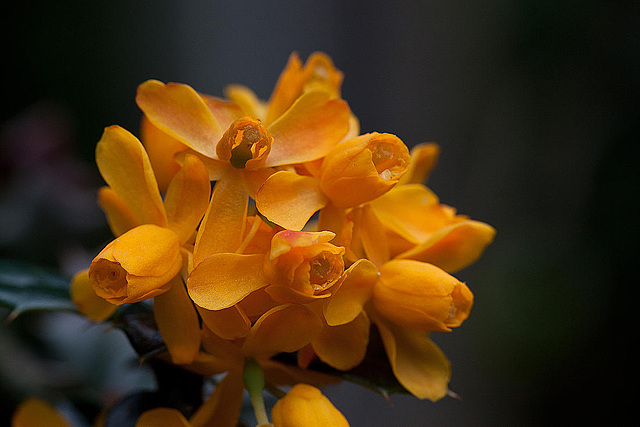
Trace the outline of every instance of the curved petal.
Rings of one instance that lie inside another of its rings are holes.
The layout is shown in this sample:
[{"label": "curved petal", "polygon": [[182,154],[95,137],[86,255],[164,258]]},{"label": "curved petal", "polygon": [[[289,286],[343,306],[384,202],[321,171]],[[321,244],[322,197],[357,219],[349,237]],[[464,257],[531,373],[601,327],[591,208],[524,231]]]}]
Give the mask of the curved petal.
[{"label": "curved petal", "polygon": [[156,80],[149,80],[138,86],[136,100],[139,107],[154,125],[164,132],[193,149],[211,158],[216,158],[215,145],[225,131],[219,123],[203,99],[194,89],[187,85],[176,83],[169,83],[165,84]]},{"label": "curved petal", "polygon": [[274,426],[283,427],[295,427],[299,426],[312,427],[323,427],[327,426],[338,427],[349,427],[349,424],[343,414],[322,394],[320,390],[307,384],[295,384],[285,396],[277,401],[272,409],[271,414]]},{"label": "curved petal", "polygon": [[225,252],[234,253],[242,242],[246,220],[248,204],[248,196],[242,171],[230,168],[227,175],[222,179],[216,182],[210,202],[197,234],[194,250],[194,266],[198,265],[203,259],[213,254]]},{"label": "curved petal", "polygon": [[362,209],[362,214],[360,218],[360,224],[355,225],[363,228],[358,233],[361,240],[363,248],[366,254],[368,259],[372,261],[375,265],[380,266],[390,259],[390,254],[389,245],[383,224],[378,219],[370,205],[364,205]]},{"label": "curved petal", "polygon": [[325,206],[328,200],[321,190],[317,178],[299,175],[288,171],[279,171],[270,176],[259,189],[256,195],[256,206],[259,212],[271,221],[287,229],[297,231],[302,230],[313,214]]},{"label": "curved petal", "polygon": [[89,269],[85,269],[75,275],[70,286],[70,292],[72,300],[80,312],[94,322],[101,322],[106,320],[116,311],[117,306],[110,303],[96,294],[91,285],[89,278]]},{"label": "curved petal", "polygon": [[178,275],[173,279],[168,291],[154,298],[153,307],[154,318],[174,364],[189,364],[194,361],[199,351],[201,342],[201,332],[198,315],[186,291],[182,278]]},{"label": "curved petal", "polygon": [[235,103],[226,101],[216,97],[202,94],[200,95],[203,99],[218,123],[223,130],[227,128],[233,121],[245,115],[240,107]]},{"label": "curved petal", "polygon": [[114,190],[107,186],[103,186],[98,191],[98,202],[105,215],[110,228],[113,234],[117,237],[134,228],[140,224],[126,204],[118,195]]},{"label": "curved petal", "polygon": [[373,291],[373,287],[378,277],[378,270],[374,264],[365,259],[360,259],[345,271],[345,277],[340,287],[325,304],[323,308],[323,312],[328,325],[333,326],[341,325],[352,321],[362,312],[365,304],[371,298]]},{"label": "curved petal", "polygon": [[424,184],[427,180],[429,176],[436,164],[440,153],[440,149],[438,145],[434,143],[422,143],[414,146],[411,150],[411,160],[409,168],[403,176],[399,179],[398,184],[402,185],[414,183],[419,184]]},{"label": "curved petal", "polygon": [[243,345],[243,354],[259,358],[267,358],[281,352],[292,352],[300,349],[312,341],[322,328],[322,322],[315,313],[304,305],[286,304],[275,307],[267,312],[256,321],[252,328]]},{"label": "curved petal", "polygon": [[180,166],[175,159],[175,155],[188,148],[186,145],[154,126],[146,116],[142,117],[140,129],[140,139],[144,146],[148,154],[151,163],[161,192],[165,193],[170,181],[179,170]]},{"label": "curved petal", "polygon": [[302,64],[297,53],[293,52],[289,57],[287,64],[281,73],[269,99],[265,120],[265,124],[268,125],[282,115],[292,104],[300,94],[302,90],[304,79]]},{"label": "curved petal", "polygon": [[287,286],[275,285],[270,285],[265,288],[265,292],[274,300],[280,303],[308,304],[319,299],[324,299],[332,296],[329,293],[316,295],[312,294],[308,294]]},{"label": "curved petal", "polygon": [[157,183],[147,154],[139,140],[126,130],[118,126],[111,126],[106,128],[96,148],[96,161],[99,171],[106,182],[118,195],[132,212],[139,224],[153,224],[166,227],[167,222],[165,213]]},{"label": "curved petal", "polygon": [[34,398],[28,398],[21,402],[12,417],[11,424],[12,427],[30,427],[35,426],[58,427],[71,427],[71,424],[49,403],[41,399],[32,397]]},{"label": "curved petal", "polygon": [[493,240],[496,232],[494,228],[482,222],[469,220],[454,224],[435,233],[428,239],[411,249],[397,256],[396,259],[412,259],[433,264],[449,272],[455,272],[473,263],[478,259],[485,249]]},{"label": "curved petal", "polygon": [[374,321],[378,327],[392,369],[397,379],[410,393],[419,398],[437,401],[446,395],[450,376],[450,365],[444,353],[431,341],[426,333],[418,330],[406,329],[377,317]]},{"label": "curved petal", "polygon": [[204,164],[195,155],[187,155],[179,172],[175,175],[170,184],[164,201],[169,227],[176,232],[181,243],[184,244],[193,235],[209,204],[211,186],[207,170]]},{"label": "curved petal", "polygon": [[161,425],[165,427],[191,427],[191,425],[179,410],[172,408],[154,408],[143,413],[137,420],[135,427],[155,427]]},{"label": "curved petal", "polygon": [[264,256],[260,254],[246,255],[231,253],[218,253],[206,258],[193,269],[187,281],[188,292],[194,302],[199,306],[209,310],[219,310],[233,306],[253,291],[263,288],[267,285],[262,272]]},{"label": "curved petal", "polygon": [[235,305],[221,310],[208,310],[198,306],[198,311],[204,323],[213,333],[222,338],[228,340],[232,340],[246,336],[249,332],[251,324],[247,316],[239,306]]},{"label": "curved petal", "polygon": [[250,88],[242,85],[233,84],[225,87],[224,90],[225,96],[237,105],[242,111],[243,115],[248,115],[261,120],[264,121],[266,117],[266,104],[261,100],[257,96]]},{"label": "curved petal", "polygon": [[[213,393],[198,409],[190,419],[190,427],[223,426],[236,426],[242,408],[244,385],[242,374],[237,372],[230,372],[217,384]],[[161,423],[159,425],[165,425]]]},{"label": "curved petal", "polygon": [[289,109],[274,122],[269,125],[268,130],[274,139],[270,154],[266,162],[266,167],[307,162],[323,157],[341,140],[348,131],[350,126],[350,111],[346,101],[339,99],[332,99],[330,93],[322,91],[310,91],[300,96]]},{"label": "curved petal", "polygon": [[360,364],[365,356],[369,340],[370,322],[364,311],[361,311],[359,315],[352,321],[338,326],[331,326],[325,325],[319,334],[312,342],[313,349],[318,357],[324,362],[337,369],[345,371],[353,368]]}]

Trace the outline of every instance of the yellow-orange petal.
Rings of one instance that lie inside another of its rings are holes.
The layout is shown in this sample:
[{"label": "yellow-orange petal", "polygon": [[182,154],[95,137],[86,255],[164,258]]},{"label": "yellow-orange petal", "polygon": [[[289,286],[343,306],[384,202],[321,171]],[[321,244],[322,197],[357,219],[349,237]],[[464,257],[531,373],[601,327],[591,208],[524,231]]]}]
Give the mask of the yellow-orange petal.
[{"label": "yellow-orange petal", "polygon": [[344,75],[341,71],[336,68],[330,56],[322,52],[313,52],[307,59],[304,68],[304,78],[303,91],[307,91],[317,89],[325,90],[329,92],[335,97],[339,97],[341,92],[341,87]]},{"label": "yellow-orange petal", "polygon": [[365,356],[369,340],[370,322],[364,311],[361,311],[359,315],[352,321],[338,326],[333,326],[325,325],[318,335],[312,342],[313,349],[320,360],[337,369],[345,371],[353,368],[360,364]]},{"label": "yellow-orange petal", "polygon": [[112,232],[116,237],[121,235],[140,224],[126,204],[118,195],[114,190],[107,186],[103,186],[98,191],[98,202],[105,215],[110,228]]},{"label": "yellow-orange petal", "polygon": [[188,148],[186,145],[154,126],[148,118],[143,115],[140,128],[140,139],[144,146],[148,154],[160,191],[164,193],[173,177],[181,167],[175,160],[175,156]]},{"label": "yellow-orange petal", "polygon": [[317,294],[303,292],[288,286],[274,285],[269,285],[264,290],[271,298],[279,303],[309,304],[314,301],[321,299],[329,298],[332,295],[329,293]]},{"label": "yellow-orange petal", "polygon": [[210,395],[189,420],[191,427],[228,426],[236,426],[242,408],[244,385],[242,374],[237,372],[229,372],[216,386],[214,392]]},{"label": "yellow-orange petal", "polygon": [[266,167],[308,162],[325,156],[344,136],[348,132],[350,124],[350,110],[346,102],[340,99],[332,99],[330,93],[322,91],[310,91],[300,96],[289,109],[267,128],[274,139],[271,151],[266,162]]},{"label": "yellow-orange petal", "polygon": [[191,425],[179,410],[172,408],[156,408],[143,412],[137,421],[135,427],[155,427],[159,426],[168,427],[191,427]]},{"label": "yellow-orange petal", "polygon": [[211,187],[206,167],[198,157],[188,154],[184,158],[182,167],[172,180],[168,188],[164,203],[169,226],[178,236],[182,245],[192,237],[209,204]]},{"label": "yellow-orange petal", "polygon": [[410,393],[419,398],[437,401],[446,395],[451,374],[450,365],[445,355],[429,338],[426,332],[404,328],[386,320],[376,317],[375,322],[379,331],[391,366],[395,376],[398,380]]},{"label": "yellow-orange petal", "polygon": [[200,94],[209,109],[222,129],[226,129],[233,121],[247,114],[235,103],[220,98],[204,94]]},{"label": "yellow-orange petal", "polygon": [[99,170],[106,183],[117,193],[134,215],[139,224],[155,224],[161,226],[166,226],[167,221],[156,179],[147,154],[139,140],[126,130],[118,126],[111,126],[106,128],[96,147],[96,162]]},{"label": "yellow-orange petal", "polygon": [[400,178],[398,184],[402,185],[412,183],[421,184],[425,183],[436,164],[440,153],[440,149],[438,145],[434,143],[422,143],[414,146],[410,151],[411,161],[408,171]]},{"label": "yellow-orange petal", "polygon": [[298,350],[311,342],[320,331],[323,324],[316,314],[304,305],[290,304],[285,304],[273,308],[260,317],[254,324],[243,345],[243,353],[248,356],[252,356],[256,358],[267,358],[281,352],[293,352]]},{"label": "yellow-orange petal", "polygon": [[247,115],[264,121],[266,118],[266,104],[261,100],[257,96],[251,89],[245,86],[236,84],[233,84],[225,86],[224,91],[226,97],[239,107],[243,114],[240,115]]},{"label": "yellow-orange petal", "polygon": [[201,331],[197,312],[187,293],[182,279],[179,274],[172,280],[168,291],[154,298],[153,307],[154,318],[174,364],[189,364],[194,361],[200,349],[201,337]]},{"label": "yellow-orange petal", "polygon": [[70,427],[71,425],[51,404],[39,398],[31,397],[22,401],[14,413],[11,420],[11,427],[33,427],[37,426],[48,427]]},{"label": "yellow-orange petal", "polygon": [[394,187],[393,189],[369,203],[382,223],[392,231],[407,240],[416,244],[429,238],[432,233],[457,221],[454,211],[440,204],[437,196],[425,186],[420,184],[407,184]]},{"label": "yellow-orange petal", "polygon": [[164,132],[198,152],[212,158],[216,158],[215,145],[222,135],[224,130],[215,117],[203,99],[194,89],[187,85],[176,83],[169,83],[165,84],[156,80],[148,80],[137,87],[136,103],[154,125]]},{"label": "yellow-orange petal", "polygon": [[230,307],[239,302],[250,293],[267,286],[262,270],[264,256],[260,254],[246,255],[231,253],[219,253],[210,256],[195,266],[187,281],[187,288],[192,299],[198,306],[211,310],[219,310]]},{"label": "yellow-orange petal", "polygon": [[250,321],[242,308],[236,305],[227,308],[218,310],[208,310],[198,306],[198,311],[204,324],[215,334],[220,337],[227,340],[232,340],[246,336],[249,332],[251,325]]},{"label": "yellow-orange petal", "polygon": [[271,414],[274,427],[296,427],[300,426],[311,427],[324,427],[328,426],[343,427],[348,427],[349,424],[344,416],[317,388],[306,384],[296,384],[291,389],[286,396],[277,401],[272,410]]},{"label": "yellow-orange petal", "polygon": [[302,64],[297,53],[293,52],[289,57],[287,64],[281,73],[271,94],[267,107],[265,122],[267,126],[274,121],[284,113],[293,103],[297,97],[301,94],[304,77]]},{"label": "yellow-orange petal", "polygon": [[376,198],[393,188],[409,166],[410,158],[408,149],[402,141],[396,136],[391,134],[374,132],[356,137],[339,144],[327,153],[322,165],[321,186],[324,192],[336,206],[345,208],[353,207]]},{"label": "yellow-orange petal", "polygon": [[94,322],[101,322],[109,318],[116,310],[117,306],[110,303],[97,295],[91,285],[89,278],[89,268],[79,272],[73,277],[70,288],[71,298],[80,312]]},{"label": "yellow-orange petal", "polygon": [[380,266],[390,259],[390,253],[388,241],[384,226],[378,218],[370,205],[367,204],[362,207],[362,214],[359,222],[356,226],[360,228],[358,235],[362,243],[363,249],[369,260],[373,262],[376,266]]},{"label": "yellow-orange petal", "polygon": [[433,264],[449,272],[455,272],[473,263],[480,257],[484,250],[493,240],[496,232],[494,228],[479,221],[468,220],[453,224],[434,233],[425,241],[405,252],[398,255],[396,259],[411,259]]},{"label": "yellow-orange petal", "polygon": [[341,325],[352,321],[362,312],[365,304],[371,297],[373,293],[373,287],[378,277],[378,270],[374,264],[365,259],[360,259],[346,270],[344,275],[344,279],[339,289],[324,303],[323,310],[324,316],[328,325],[333,326]]},{"label": "yellow-orange petal", "polygon": [[226,176],[220,180],[216,182],[209,205],[197,233],[194,250],[194,266],[198,265],[203,259],[213,254],[225,252],[234,253],[242,242],[246,220],[248,204],[248,196],[242,171],[230,167]]},{"label": "yellow-orange petal", "polygon": [[300,175],[287,171],[279,171],[270,176],[259,189],[256,195],[256,206],[259,212],[270,221],[290,230],[300,231],[313,215],[327,204],[328,200],[321,190],[318,180],[313,177]]}]

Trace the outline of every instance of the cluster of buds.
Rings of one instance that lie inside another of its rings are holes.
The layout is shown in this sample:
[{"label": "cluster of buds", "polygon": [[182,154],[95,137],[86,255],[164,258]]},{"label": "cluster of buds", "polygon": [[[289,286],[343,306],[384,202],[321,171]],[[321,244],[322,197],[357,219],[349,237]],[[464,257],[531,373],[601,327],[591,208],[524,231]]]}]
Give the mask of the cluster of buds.
[{"label": "cluster of buds", "polygon": [[[294,52],[282,72],[268,101],[262,101],[247,86],[227,86],[224,98],[205,95],[184,84],[147,81],[138,86],[136,101],[143,114],[139,139],[118,125],[106,128],[96,150],[96,163],[107,185],[99,190],[99,201],[115,237],[72,282],[72,295],[81,312],[96,322],[108,319],[119,305],[153,299],[154,317],[167,348],[166,360],[201,375],[226,375],[188,423],[205,426],[212,419],[233,425],[239,416],[248,371],[259,371],[268,387],[295,386],[271,411],[274,425],[339,425],[347,422],[316,389],[329,380],[309,367],[318,361],[338,371],[349,371],[365,360],[372,327],[377,328],[396,380],[416,398],[437,400],[446,395],[450,376],[449,361],[429,337],[431,331],[447,332],[467,319],[474,299],[469,288],[450,274],[474,262],[494,237],[495,229],[444,206],[425,184],[440,152],[435,143],[416,144],[411,150],[394,134],[373,132],[361,134],[358,120],[340,94],[343,75],[325,53],[315,53],[303,64]],[[259,424],[270,422],[257,396],[253,403]],[[148,421],[167,416],[159,409],[143,415]],[[297,364],[283,363],[276,355],[296,355]]]}]

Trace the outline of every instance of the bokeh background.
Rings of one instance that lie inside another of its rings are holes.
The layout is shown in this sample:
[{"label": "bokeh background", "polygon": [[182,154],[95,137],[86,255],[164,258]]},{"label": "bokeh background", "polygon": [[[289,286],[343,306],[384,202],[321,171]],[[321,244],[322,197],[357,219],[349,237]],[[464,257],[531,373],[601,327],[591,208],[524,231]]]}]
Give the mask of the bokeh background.
[{"label": "bokeh background", "polygon": [[[441,158],[428,183],[444,203],[497,228],[497,238],[478,263],[456,274],[473,289],[476,303],[468,322],[452,333],[433,336],[452,362],[451,389],[462,397],[435,403],[392,395],[393,407],[375,393],[350,385],[329,388],[326,393],[354,426],[554,425],[608,420],[631,409],[637,395],[638,284],[634,274],[638,258],[640,123],[640,16],[638,3],[557,0],[412,2],[406,1],[192,1],[160,0],[152,2],[70,0],[62,2],[12,1],[3,17],[3,95],[0,140],[0,258],[33,262],[70,275],[84,266],[110,238],[105,221],[95,202],[95,189],[102,184],[92,154],[104,127],[116,123],[136,133],[141,115],[134,102],[136,86],[148,78],[187,83],[202,92],[220,96],[226,83],[246,84],[265,100],[292,50],[304,58],[317,49],[329,53],[345,75],[343,95],[361,122],[362,130],[395,133],[409,145],[431,140],[441,144]],[[31,392],[59,396],[75,388],[91,394],[101,387],[116,395],[130,388],[151,386],[144,370],[132,364],[122,333],[88,325],[71,315],[46,317],[44,335],[42,318],[30,315],[0,326],[0,396],[3,425],[19,399]],[[30,350],[58,345],[53,357],[35,359]]]}]

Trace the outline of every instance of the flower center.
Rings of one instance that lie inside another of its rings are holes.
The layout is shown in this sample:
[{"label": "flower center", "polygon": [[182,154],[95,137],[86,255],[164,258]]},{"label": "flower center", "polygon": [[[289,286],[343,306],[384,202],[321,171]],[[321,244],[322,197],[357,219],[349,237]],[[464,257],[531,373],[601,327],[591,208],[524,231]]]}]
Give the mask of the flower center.
[{"label": "flower center", "polygon": [[383,141],[376,141],[372,140],[368,147],[372,154],[372,160],[377,172],[381,178],[388,180],[392,179],[406,169],[407,163],[405,159],[399,155],[398,151],[395,145],[389,142]]},{"label": "flower center", "polygon": [[257,169],[263,166],[267,156],[270,151],[272,139],[267,130],[261,125],[259,120],[247,116],[234,121],[218,143],[216,150],[220,159],[229,161],[233,167],[240,169]]},{"label": "flower center", "polygon": [[309,261],[310,271],[309,269],[310,279],[310,283],[313,287],[314,293],[320,292],[332,285],[340,276],[344,267],[341,257],[328,252],[323,252],[318,255]]},{"label": "flower center", "polygon": [[126,272],[119,263],[101,259],[94,270],[94,280],[103,291],[111,295],[118,296],[122,289],[126,287],[127,283]]}]

